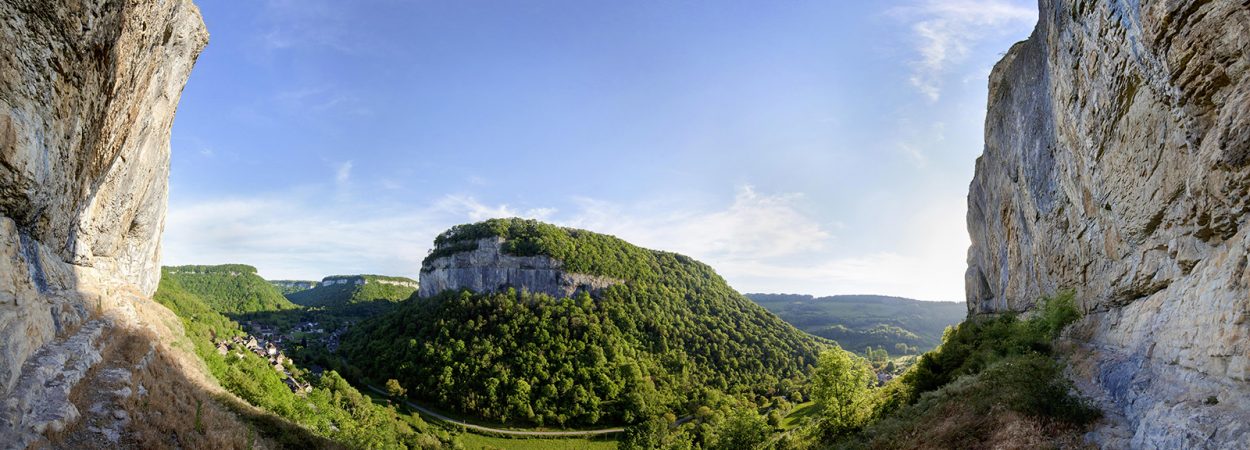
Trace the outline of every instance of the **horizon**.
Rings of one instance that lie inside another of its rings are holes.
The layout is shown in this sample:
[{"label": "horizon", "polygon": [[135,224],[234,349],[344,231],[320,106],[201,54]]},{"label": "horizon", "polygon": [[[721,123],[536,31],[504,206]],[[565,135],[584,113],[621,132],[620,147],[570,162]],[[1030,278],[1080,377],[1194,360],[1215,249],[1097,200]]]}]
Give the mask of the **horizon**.
[{"label": "horizon", "polygon": [[512,6],[474,2],[403,4],[270,1],[244,4],[201,2],[199,6],[212,36],[186,86],[174,126],[169,208],[161,264],[243,263],[255,266],[266,279],[318,280],[326,274],[365,273],[419,277],[420,265],[436,234],[456,224],[512,215],[609,234],[643,247],[678,252],[709,264],[739,292],[794,292],[813,296],[870,295],[962,302],[968,243],[965,200],[975,158],[981,153],[989,69],[1011,44],[1028,36],[1037,20],[1037,4],[1021,0],[904,1],[875,4],[774,3],[694,4],[584,4],[571,1]]}]

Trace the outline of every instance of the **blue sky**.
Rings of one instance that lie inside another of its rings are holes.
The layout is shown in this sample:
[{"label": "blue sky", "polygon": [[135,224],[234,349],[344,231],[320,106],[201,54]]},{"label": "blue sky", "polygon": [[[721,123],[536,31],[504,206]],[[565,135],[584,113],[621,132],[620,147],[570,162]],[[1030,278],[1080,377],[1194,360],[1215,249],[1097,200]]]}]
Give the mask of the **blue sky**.
[{"label": "blue sky", "polygon": [[524,216],[616,235],[639,245],[684,253],[709,263],[739,291],[826,294],[875,293],[935,300],[962,300],[966,249],[965,196],[981,146],[988,71],[1011,44],[1026,37],[1036,21],[1036,3],[1008,0],[861,2],[825,1],[256,1],[200,0],[198,4],[212,36],[183,93],[172,136],[171,196],[164,245],[164,264],[241,262],[255,265],[266,278],[316,279],[336,273],[381,273],[415,277],[434,236],[451,225],[493,217]]}]

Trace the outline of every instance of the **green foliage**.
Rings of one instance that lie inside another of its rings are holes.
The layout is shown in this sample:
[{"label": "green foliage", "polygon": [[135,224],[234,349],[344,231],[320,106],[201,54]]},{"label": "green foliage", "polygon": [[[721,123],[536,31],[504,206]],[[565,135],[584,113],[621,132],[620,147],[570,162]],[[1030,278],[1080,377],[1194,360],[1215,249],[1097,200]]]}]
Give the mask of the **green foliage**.
[{"label": "green foliage", "polygon": [[638,248],[614,237],[510,218],[454,227],[435,240],[438,249],[487,236],[504,235],[506,251],[521,255],[547,254],[561,260],[568,271],[618,278],[625,283],[603,289],[593,298],[585,294],[561,299],[515,291],[485,294],[445,292],[429,299],[411,299],[393,313],[363,323],[346,336],[341,350],[365,373],[397,378],[415,395],[457,411],[495,420],[554,425],[636,422],[691,403],[704,387],[736,394],[802,393],[800,382],[822,344],[781,321],[733,290],[709,267],[681,255]]},{"label": "green foliage", "polygon": [[864,360],[848,352],[835,348],[824,352],[820,355],[819,362],[811,377],[812,387],[812,396],[821,410],[816,421],[819,434],[826,439],[844,435],[858,430],[865,424],[871,414],[873,396],[870,388],[876,381],[873,372]]},{"label": "green foliage", "polygon": [[585,438],[536,438],[488,436],[470,433],[458,435],[466,450],[493,450],[497,449],[518,450],[615,450],[619,448],[617,441],[607,437]]},{"label": "green foliage", "polygon": [[[411,283],[417,283],[413,280],[402,277],[393,277],[374,275],[348,276],[327,277],[326,280],[347,279],[347,284],[318,285],[314,288],[293,293],[287,295],[287,299],[296,304],[307,307],[337,307],[352,304],[366,303],[378,301],[397,302],[407,299],[415,292],[416,288],[385,283],[381,281],[393,281]],[[356,279],[364,279],[364,284],[355,284]]]},{"label": "green foliage", "polygon": [[494,219],[472,224],[457,225],[436,237],[434,249],[425,261],[475,248],[478,238],[499,237],[504,239],[503,249],[505,253],[517,256],[548,256],[561,261],[566,271],[627,280],[637,283],[662,283],[674,280],[669,277],[694,275],[724,282],[711,268],[688,257],[674,253],[644,249],[612,236],[582,230],[560,227],[530,219]]},{"label": "green foliage", "polygon": [[[1071,292],[1064,292],[1043,301],[1032,318],[1023,321],[1012,315],[963,323],[947,331],[941,347],[922,356],[918,363],[900,377],[875,392],[873,423],[853,442],[875,448],[913,447],[917,445],[916,436],[925,436],[923,443],[945,448],[964,448],[984,444],[984,440],[995,433],[995,422],[985,417],[1001,418],[1004,410],[1035,418],[1047,426],[1076,427],[1089,423],[1099,416],[1099,412],[1084,400],[1071,394],[1073,384],[1063,376],[1061,364],[1054,360],[1052,342],[1065,327],[1080,318]],[[925,434],[933,428],[941,431],[935,434]]]},{"label": "green foliage", "polygon": [[[1071,384],[1062,374],[1062,366],[1049,357],[1035,353],[1026,355],[1011,355],[997,361],[981,373],[962,377],[938,389],[920,395],[915,403],[899,409],[867,428],[857,440],[842,442],[844,446],[878,448],[914,448],[921,444],[937,448],[976,448],[1018,445],[1014,442],[996,443],[990,441],[1002,433],[1002,428],[1020,420],[1032,420],[1036,427],[1044,427],[1036,438],[1059,438],[1065,430],[1075,430],[1075,435],[1080,436],[1079,427],[1098,418],[1100,413],[1081,399],[1070,394]],[[1028,429],[1032,427],[1015,423],[1016,428]],[[1040,447],[1049,448],[1056,445],[1052,443]]]},{"label": "green foliage", "polygon": [[175,278],[185,291],[199,298],[214,311],[224,314],[234,315],[268,311],[287,310],[298,308],[281,295],[278,289],[257,275],[254,267],[238,264],[212,266],[185,266],[163,267],[161,276]]},{"label": "green foliage", "polygon": [[709,448],[729,450],[752,450],[760,448],[770,437],[773,427],[768,424],[766,419],[751,408],[738,408],[716,427]]},{"label": "green foliage", "polygon": [[1004,359],[987,368],[980,376],[985,384],[994,387],[994,396],[1012,410],[1033,416],[1050,418],[1068,423],[1088,423],[1099,416],[1098,411],[1081,399],[1070,394],[1073,386],[1063,375],[1061,365],[1049,357],[1038,354],[1012,356]]},{"label": "green foliage", "polygon": [[659,448],[661,447],[668,432],[668,422],[660,416],[655,416],[630,426],[626,428],[618,445],[619,450],[645,450]]},{"label": "green foliage", "polygon": [[1080,318],[1081,314],[1075,303],[1075,291],[1065,290],[1050,298],[1044,300],[1038,317],[1032,320],[1034,326],[1040,328],[1039,331],[1044,333],[1052,339],[1057,338],[1063,329]]},{"label": "green foliage", "polygon": [[936,389],[952,381],[959,376],[979,373],[993,363],[1007,356],[1033,354],[1050,355],[1052,351],[1051,343],[1064,327],[1078,319],[1080,315],[1074,306],[1073,295],[1070,291],[1043,300],[1037,314],[1027,321],[1021,321],[1013,315],[1005,315],[994,319],[964,322],[948,331],[942,347],[921,357],[913,370],[904,375],[904,381],[914,387],[913,395]]},{"label": "green foliage", "polygon": [[393,379],[388,379],[385,384],[385,388],[389,396],[397,398],[401,398],[405,396],[406,391],[397,380]]},{"label": "green foliage", "polygon": [[[292,392],[283,381],[284,375],[274,370],[265,359],[250,352],[234,352],[220,355],[211,341],[214,336],[220,339],[241,334],[238,324],[213,310],[204,300],[187,290],[181,283],[186,278],[184,273],[174,274],[165,270],[154,299],[169,308],[182,319],[186,335],[195,351],[224,388],[247,402],[278,415],[318,435],[328,437],[345,446],[355,448],[423,448],[422,443],[452,444],[450,436],[398,416],[393,408],[379,406],[355,389],[334,371],[327,371],[316,382],[313,391],[303,395]],[[283,446],[296,447],[308,446],[306,442],[293,442],[285,439],[297,439],[294,435],[284,434],[276,437]]]},{"label": "green foliage", "polygon": [[919,301],[895,297],[864,295],[847,295],[815,298],[809,295],[775,294],[746,294],[754,301],[793,325],[812,334],[838,342],[842,348],[862,354],[872,347],[883,348],[895,355],[916,354],[940,345],[943,329],[964,320],[967,311],[964,303]]}]

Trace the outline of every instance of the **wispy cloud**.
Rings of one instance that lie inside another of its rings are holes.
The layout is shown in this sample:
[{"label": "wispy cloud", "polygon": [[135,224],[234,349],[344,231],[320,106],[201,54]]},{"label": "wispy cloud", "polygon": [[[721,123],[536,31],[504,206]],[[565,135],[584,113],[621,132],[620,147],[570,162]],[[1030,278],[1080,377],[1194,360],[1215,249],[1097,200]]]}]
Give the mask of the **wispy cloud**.
[{"label": "wispy cloud", "polygon": [[328,0],[265,0],[263,12],[256,19],[258,32],[252,38],[260,52],[257,56],[268,59],[276,53],[301,49],[324,49],[348,55],[373,54],[391,47],[390,43],[373,35],[370,30],[351,26],[351,3]]},{"label": "wispy cloud", "polygon": [[1018,30],[1032,25],[1037,19],[1036,4],[1009,0],[926,0],[917,4],[891,10],[892,15],[911,24],[911,29],[918,56],[913,62],[914,69],[908,81],[932,102],[941,97],[942,79],[951,67],[965,61],[972,47],[980,40],[999,33]]},{"label": "wispy cloud", "polygon": [[343,187],[349,184],[353,167],[353,162],[349,160],[339,164],[336,170],[335,181],[338,186]]}]

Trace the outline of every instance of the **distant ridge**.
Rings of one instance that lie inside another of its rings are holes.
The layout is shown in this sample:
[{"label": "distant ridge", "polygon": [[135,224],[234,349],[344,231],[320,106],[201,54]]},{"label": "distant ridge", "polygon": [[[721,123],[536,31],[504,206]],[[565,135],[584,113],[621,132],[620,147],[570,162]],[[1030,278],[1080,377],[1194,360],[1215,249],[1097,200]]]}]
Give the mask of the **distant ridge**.
[{"label": "distant ridge", "polygon": [[944,328],[962,322],[967,312],[964,302],[923,301],[901,297],[880,295],[840,295],[820,297],[800,294],[772,294],[754,293],[745,295],[794,326],[809,333],[836,341],[845,349],[864,354],[869,348],[882,348],[892,354],[918,354],[940,345]]},{"label": "distant ridge", "polygon": [[296,305],[287,300],[276,287],[259,276],[255,267],[242,264],[223,264],[221,265],[191,265],[163,267],[164,275],[176,280],[185,290],[202,298],[206,304],[215,311],[225,314],[243,314],[291,309],[297,309]]},{"label": "distant ridge", "polygon": [[306,307],[333,307],[378,301],[397,302],[408,298],[417,290],[418,284],[416,280],[404,277],[366,274],[359,275],[336,275],[328,276],[311,288],[286,294],[287,298],[294,303]]}]

